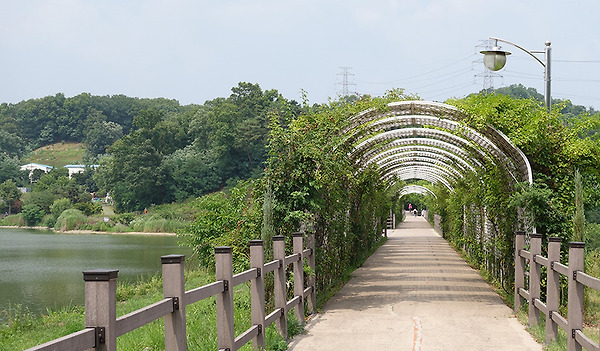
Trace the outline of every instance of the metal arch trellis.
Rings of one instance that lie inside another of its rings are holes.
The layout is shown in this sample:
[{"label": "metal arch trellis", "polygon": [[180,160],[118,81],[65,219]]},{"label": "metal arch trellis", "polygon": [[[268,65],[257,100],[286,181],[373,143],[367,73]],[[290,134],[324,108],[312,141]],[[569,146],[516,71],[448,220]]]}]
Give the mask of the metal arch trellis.
[{"label": "metal arch trellis", "polygon": [[[490,126],[479,132],[460,123],[467,117],[453,106],[441,103],[421,101],[402,101],[388,104],[386,111],[370,109],[351,117],[349,126],[344,131],[350,141],[365,138],[356,146],[354,155],[364,162],[364,155],[368,150],[385,141],[389,142],[391,138],[377,137],[395,130],[408,130],[413,133],[416,128],[406,128],[406,126],[427,126],[444,129],[453,132],[443,138],[430,131],[421,133],[427,138],[441,139],[453,145],[457,140],[457,134],[462,135],[464,139],[492,156],[496,164],[503,166],[513,177],[515,181],[525,181],[532,182],[531,168],[527,159],[523,153],[511,143],[509,139],[499,131]],[[394,137],[407,138],[406,132]],[[373,133],[380,133],[369,137],[369,133]],[[466,148],[462,144],[460,148]]]},{"label": "metal arch trellis", "polygon": [[413,165],[405,167],[399,167],[391,170],[382,176],[383,180],[388,180],[394,178],[402,180],[415,179],[420,179],[428,181],[432,183],[440,183],[445,186],[449,190],[453,192],[454,188],[445,174],[439,172],[439,170],[428,166],[422,166]]},{"label": "metal arch trellis", "polygon": [[378,155],[367,161],[367,165],[371,163],[375,163],[379,164],[390,158],[405,157],[413,154],[422,157],[420,156],[430,157],[445,161],[454,166],[458,167],[465,171],[477,172],[473,165],[472,165],[463,158],[459,157],[455,154],[443,149],[424,145],[405,145],[403,146],[399,146],[385,150],[378,154]]},{"label": "metal arch trellis", "polygon": [[407,185],[402,188],[399,192],[399,195],[402,196],[407,195],[413,193],[424,195],[430,195],[434,197],[435,198],[437,198],[437,196],[433,191],[426,187],[420,185],[410,184],[412,185]]}]

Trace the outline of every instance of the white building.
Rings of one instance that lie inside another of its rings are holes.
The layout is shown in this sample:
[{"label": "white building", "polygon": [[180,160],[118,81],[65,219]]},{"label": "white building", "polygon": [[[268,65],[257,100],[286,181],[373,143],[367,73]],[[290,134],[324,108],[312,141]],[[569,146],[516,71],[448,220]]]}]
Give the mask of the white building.
[{"label": "white building", "polygon": [[71,164],[63,166],[68,169],[69,178],[71,178],[73,174],[80,173],[84,172],[86,168],[93,168],[95,169],[99,167],[99,165],[72,165]]},{"label": "white building", "polygon": [[30,172],[29,173],[29,177],[31,180],[34,169],[35,170],[39,170],[38,169],[43,171],[46,173],[50,172],[53,168],[52,166],[34,163],[27,163],[29,164],[22,165],[20,168],[21,170]]}]

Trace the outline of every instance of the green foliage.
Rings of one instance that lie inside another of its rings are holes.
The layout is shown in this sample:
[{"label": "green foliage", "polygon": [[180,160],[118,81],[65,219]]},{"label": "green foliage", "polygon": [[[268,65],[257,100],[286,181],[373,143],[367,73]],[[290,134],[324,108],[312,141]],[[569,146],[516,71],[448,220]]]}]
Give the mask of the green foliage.
[{"label": "green foliage", "polygon": [[146,215],[138,217],[130,223],[132,229],[137,232],[160,233],[174,233],[181,229],[185,227],[186,224],[183,222],[164,218],[157,214],[152,215]]},{"label": "green foliage", "polygon": [[0,223],[1,225],[12,226],[26,226],[27,224],[25,218],[24,218],[22,213],[19,213],[19,214],[8,216],[1,220]]},{"label": "green foliage", "polygon": [[72,230],[80,228],[87,223],[87,217],[80,211],[76,209],[72,208],[63,211],[56,221],[54,229],[58,231],[65,231]]},{"label": "green foliage", "polygon": [[90,216],[94,214],[98,214],[102,212],[102,205],[98,203],[94,203],[89,201],[85,202],[80,202],[75,204],[74,207],[75,208],[82,212],[85,216]]},{"label": "green foliage", "polygon": [[41,221],[45,214],[45,213],[38,205],[34,204],[27,204],[23,206],[21,213],[26,222],[28,226],[32,226],[37,225]]},{"label": "green foliage", "polygon": [[20,170],[20,163],[17,158],[12,158],[5,154],[0,151],[0,184],[8,180],[12,180],[14,182],[18,185],[24,185],[26,182],[27,174],[28,173]]},{"label": "green foliage", "polygon": [[233,246],[234,267],[237,272],[247,268],[249,254],[248,241],[260,238],[260,225],[262,217],[261,205],[256,196],[256,181],[251,180],[237,183],[239,184],[226,192],[219,192],[202,196],[191,204],[198,213],[195,221],[179,233],[187,246],[194,248],[196,254],[202,264],[209,267],[214,266],[214,246]]},{"label": "green foliage", "polygon": [[[271,118],[271,134],[269,144],[269,157],[266,173],[267,181],[273,192],[273,222],[277,224],[276,230],[278,235],[288,235],[297,230],[315,233],[317,265],[316,269],[317,289],[321,292],[335,286],[345,271],[360,259],[362,255],[380,242],[383,224],[391,206],[390,184],[383,181],[374,167],[363,169],[347,157],[358,140],[349,138],[343,132],[348,125],[350,117],[369,108],[384,108],[388,102],[410,98],[396,91],[383,98],[364,97],[352,103],[337,102],[311,109],[305,107],[303,113],[296,117],[273,114]],[[280,120],[289,120],[289,126],[282,125]]]},{"label": "green foliage", "polygon": [[574,178],[575,192],[575,211],[573,219],[573,241],[584,242],[585,218],[583,199],[583,191],[582,178],[580,172],[576,169]]},{"label": "green foliage", "polygon": [[21,196],[21,193],[14,181],[9,179],[4,181],[4,182],[0,184],[0,201],[7,205],[8,209],[8,215],[12,214],[12,209],[16,202],[20,200]]},{"label": "green foliage", "polygon": [[62,198],[60,199],[56,199],[53,203],[50,208],[50,213],[56,217],[57,219],[63,211],[72,207],[72,204],[70,200],[66,198]]}]

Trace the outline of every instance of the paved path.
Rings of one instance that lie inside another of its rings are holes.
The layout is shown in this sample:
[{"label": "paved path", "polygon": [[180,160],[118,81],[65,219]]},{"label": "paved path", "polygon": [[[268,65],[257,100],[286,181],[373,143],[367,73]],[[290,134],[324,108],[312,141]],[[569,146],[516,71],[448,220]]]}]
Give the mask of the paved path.
[{"label": "paved path", "polygon": [[511,311],[485,282],[431,227],[422,217],[408,217],[398,230],[388,231],[389,241],[367,260],[363,266],[354,272],[351,280],[325,305],[324,309],[306,324],[307,334],[295,337],[290,344],[290,351],[337,350],[462,350],[520,350],[542,350],[542,346],[534,341],[521,324],[512,316]]}]

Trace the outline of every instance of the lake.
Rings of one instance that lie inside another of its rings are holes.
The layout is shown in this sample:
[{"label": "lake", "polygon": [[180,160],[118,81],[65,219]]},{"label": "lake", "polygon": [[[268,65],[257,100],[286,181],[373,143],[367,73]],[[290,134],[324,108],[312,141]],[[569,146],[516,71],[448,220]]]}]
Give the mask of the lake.
[{"label": "lake", "polygon": [[10,229],[0,228],[0,312],[18,303],[35,314],[44,313],[47,308],[54,308],[71,304],[84,305],[84,284],[82,271],[93,269],[119,269],[118,281],[133,281],[161,272],[161,256],[171,254],[185,254],[188,258],[193,250],[178,245],[178,238],[174,236],[124,235],[96,234],[61,234],[50,231],[29,229]]}]

